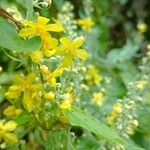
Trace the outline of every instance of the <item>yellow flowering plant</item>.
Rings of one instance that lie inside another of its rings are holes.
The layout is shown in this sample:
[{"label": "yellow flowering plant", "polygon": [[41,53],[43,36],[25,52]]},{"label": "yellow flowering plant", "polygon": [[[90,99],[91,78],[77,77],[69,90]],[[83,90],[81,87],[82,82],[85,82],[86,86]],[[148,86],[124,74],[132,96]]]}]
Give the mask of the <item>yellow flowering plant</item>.
[{"label": "yellow flowering plant", "polygon": [[[1,4],[5,4],[4,2],[0,2],[0,15],[3,15],[0,19],[0,48],[1,52],[0,67],[0,149],[19,149],[24,150],[28,149],[65,150],[94,149],[92,150],[103,149],[124,150],[129,147],[134,148],[138,148],[132,145],[129,137],[133,134],[135,129],[140,125],[136,115],[134,115],[134,110],[138,109],[134,103],[135,99],[141,98],[135,96],[139,92],[142,97],[149,84],[148,80],[144,77],[140,80],[135,82],[134,94],[129,88],[127,82],[130,75],[125,73],[130,70],[134,69],[132,62],[127,63],[121,60],[129,60],[129,58],[121,58],[131,52],[123,50],[111,52],[106,54],[98,50],[104,49],[106,41],[104,42],[101,36],[106,34],[103,30],[103,24],[100,30],[95,21],[103,23],[105,20],[98,20],[92,16],[92,9],[96,7],[92,0],[82,1],[81,8],[74,7],[72,3],[66,0],[61,1],[41,0],[29,0],[25,1],[15,0],[11,3],[7,0],[6,4],[15,4],[15,7],[10,7],[7,9],[2,8]],[[147,26],[143,25],[137,28],[142,32],[146,32]],[[129,41],[129,45],[125,46],[128,48],[133,45]],[[125,117],[125,121],[121,121],[121,117]],[[125,96],[128,98],[122,99],[118,99]],[[135,45],[134,49],[139,49]],[[104,58],[98,56],[102,54]],[[120,61],[124,62],[119,65]],[[123,133],[120,129],[124,129]]]}]

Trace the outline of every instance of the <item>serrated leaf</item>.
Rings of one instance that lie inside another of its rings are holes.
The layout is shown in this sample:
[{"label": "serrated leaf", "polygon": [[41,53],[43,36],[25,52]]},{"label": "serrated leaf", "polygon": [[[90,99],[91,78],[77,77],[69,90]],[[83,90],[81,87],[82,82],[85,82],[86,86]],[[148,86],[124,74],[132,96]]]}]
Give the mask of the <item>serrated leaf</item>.
[{"label": "serrated leaf", "polygon": [[115,131],[111,129],[107,126],[105,125],[95,118],[87,113],[77,108],[74,108],[73,111],[65,111],[64,113],[70,124],[70,125],[77,126],[81,127],[91,132],[92,132],[98,136],[102,137],[103,138],[108,140],[109,141],[113,142],[117,144],[123,144],[124,146],[125,142]]},{"label": "serrated leaf", "polygon": [[18,35],[17,29],[12,24],[5,20],[0,20],[0,46],[7,49],[11,50],[20,51],[30,51],[37,50],[39,49],[41,45],[41,41],[40,37],[36,37],[29,39],[25,40],[21,39]]}]

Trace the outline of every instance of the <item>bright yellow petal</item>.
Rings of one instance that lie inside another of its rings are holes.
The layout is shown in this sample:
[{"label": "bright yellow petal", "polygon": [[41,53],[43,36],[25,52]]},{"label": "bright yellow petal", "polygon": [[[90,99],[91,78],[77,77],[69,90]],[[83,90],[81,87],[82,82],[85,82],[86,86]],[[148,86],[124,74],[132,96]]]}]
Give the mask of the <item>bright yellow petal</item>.
[{"label": "bright yellow petal", "polygon": [[73,51],[73,55],[76,57],[78,57],[84,60],[87,59],[88,55],[88,53],[83,49],[76,49]]},{"label": "bright yellow petal", "polygon": [[61,24],[55,23],[57,24],[48,24],[46,27],[48,32],[49,31],[56,32],[60,32],[64,31],[64,29]]},{"label": "bright yellow petal", "polygon": [[29,37],[30,36],[35,34],[35,32],[34,28],[26,28],[28,29],[24,29],[20,30],[19,35],[20,37],[25,38]]},{"label": "bright yellow petal", "polygon": [[42,40],[52,38],[51,34],[47,32],[45,32],[45,33],[41,35]]},{"label": "bright yellow petal", "polygon": [[3,135],[3,139],[8,143],[16,143],[18,141],[16,135],[12,133],[6,133]]},{"label": "bright yellow petal", "polygon": [[51,84],[51,86],[55,88],[56,86],[56,80],[53,76],[53,79],[52,77],[49,83]]},{"label": "bright yellow petal", "polygon": [[78,48],[82,46],[84,41],[84,39],[85,38],[81,37],[76,39],[73,41],[73,46],[74,48]]},{"label": "bright yellow petal", "polygon": [[32,91],[37,92],[41,90],[42,90],[42,84],[38,83],[35,83],[31,85],[31,87]]},{"label": "bright yellow petal", "polygon": [[71,66],[73,62],[72,58],[73,60],[72,56],[67,55],[62,59],[62,63],[61,61],[63,67],[67,67],[67,68]]},{"label": "bright yellow petal", "polygon": [[34,73],[32,73],[28,74],[28,76],[26,78],[26,84],[31,85],[33,84],[31,83],[35,80],[36,76]]},{"label": "bright yellow petal", "polygon": [[72,110],[71,107],[71,103],[70,102],[66,100],[66,101],[63,102],[60,106],[60,108],[64,110],[68,110],[71,111]]},{"label": "bright yellow petal", "polygon": [[9,116],[13,116],[15,113],[16,107],[12,105],[13,106],[9,106],[4,110],[3,114],[4,112],[4,115]]},{"label": "bright yellow petal", "polygon": [[24,83],[24,76],[23,78],[20,74],[16,74],[13,78],[13,82],[15,82],[15,83],[20,85],[23,81]]},{"label": "bright yellow petal", "polygon": [[23,97],[23,105],[25,109],[29,112],[30,112],[34,109],[33,108],[34,105],[31,97],[31,93],[29,91],[25,91]]},{"label": "bright yellow petal", "polygon": [[61,47],[58,47],[54,49],[55,53],[55,55],[60,55],[61,56],[65,55],[66,51],[65,49]]},{"label": "bright yellow petal", "polygon": [[41,103],[40,96],[39,98],[39,93],[37,92],[32,92],[32,98],[29,100],[32,101],[32,105],[36,107],[37,108],[39,108]]},{"label": "bright yellow petal", "polygon": [[52,49],[56,48],[58,44],[58,40],[54,38],[51,38],[51,40],[49,42],[48,48],[51,49]]},{"label": "bright yellow petal", "polygon": [[49,21],[49,19],[48,18],[39,16],[37,20],[37,23],[40,25],[46,25]]},{"label": "bright yellow petal", "polygon": [[61,39],[60,37],[60,42],[66,47],[68,47],[71,43],[70,39],[66,37],[62,37]]},{"label": "bright yellow petal", "polygon": [[47,57],[50,57],[55,54],[55,51],[53,50],[43,50],[43,55]]},{"label": "bright yellow petal", "polygon": [[15,130],[16,126],[17,128],[17,123],[13,121],[7,121],[9,122],[5,123],[4,127],[7,131],[11,131]]},{"label": "bright yellow petal", "polygon": [[53,73],[54,78],[55,77],[58,77],[63,73],[64,69],[63,67],[56,69]]}]

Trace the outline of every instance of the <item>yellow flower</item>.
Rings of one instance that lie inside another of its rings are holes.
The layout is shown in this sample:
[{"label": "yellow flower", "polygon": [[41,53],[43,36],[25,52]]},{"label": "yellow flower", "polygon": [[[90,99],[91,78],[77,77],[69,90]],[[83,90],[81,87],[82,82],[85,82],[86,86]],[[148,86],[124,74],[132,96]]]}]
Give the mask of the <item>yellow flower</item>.
[{"label": "yellow flower", "polygon": [[9,116],[17,116],[21,113],[21,109],[17,108],[13,105],[12,106],[8,106],[4,111],[4,115]]},{"label": "yellow flower", "polygon": [[63,45],[63,47],[56,48],[55,56],[56,55],[64,56],[62,60],[62,66],[65,67],[69,67],[71,66],[73,62],[73,58],[76,57],[80,58],[80,59],[84,60],[88,57],[88,53],[83,49],[80,49],[80,48],[83,44],[84,39],[82,38],[84,37],[76,38],[76,39],[72,41],[68,38],[66,37],[62,37],[60,40],[60,41]]},{"label": "yellow flower", "polygon": [[38,16],[40,17],[38,17],[36,22],[26,20],[22,21],[22,23],[25,27],[25,28],[20,30],[19,35],[21,37],[26,38],[30,36],[36,36],[41,35],[49,31],[56,32],[60,32],[64,30],[61,24],[57,23],[53,24],[47,24],[49,21],[49,19],[44,17]]},{"label": "yellow flower", "polygon": [[53,39],[49,33],[46,33],[41,36],[42,40],[42,45],[41,50],[44,56],[49,57],[53,55],[54,53],[54,51],[52,49],[56,48],[58,44],[58,40],[54,38]]},{"label": "yellow flower", "polygon": [[35,74],[31,73],[26,77],[20,75],[16,75],[14,79],[14,83],[15,83],[14,85],[10,86],[8,92],[5,94],[6,96],[9,100],[16,99],[21,96],[23,95],[23,99],[22,100],[24,108],[29,112],[31,112],[35,106],[36,107],[38,108],[40,105],[40,98],[39,93],[42,89],[42,85],[39,83],[34,83],[34,82],[36,78]]},{"label": "yellow flower", "polygon": [[40,49],[41,50],[37,50],[30,53],[30,56],[33,62],[38,63],[40,63],[42,60],[43,56],[48,57],[52,56],[55,52],[56,51],[52,50],[52,49],[56,48],[58,44],[58,40],[54,38],[52,38],[50,34],[47,32],[41,35],[42,42],[42,45]]},{"label": "yellow flower", "polygon": [[94,66],[89,66],[87,73],[85,76],[85,80],[91,85],[94,84],[98,85],[102,79],[102,77],[100,76],[98,71],[96,67]]},{"label": "yellow flower", "polygon": [[44,98],[49,101],[50,101],[54,100],[55,96],[56,95],[52,92],[48,92],[44,94]]},{"label": "yellow flower", "polygon": [[93,102],[100,106],[102,106],[104,101],[104,96],[102,92],[94,92],[93,95]]},{"label": "yellow flower", "polygon": [[90,32],[92,27],[94,26],[94,23],[90,17],[82,19],[78,19],[77,21],[77,24],[84,30]]},{"label": "yellow flower", "polygon": [[65,99],[60,106],[61,109],[63,110],[67,110],[71,111],[73,109],[71,107],[73,99],[73,94],[71,93],[67,93],[63,96],[65,96]]},{"label": "yellow flower", "polygon": [[148,27],[149,26],[145,23],[138,23],[137,26],[138,30],[143,33],[147,31]]},{"label": "yellow flower", "polygon": [[113,111],[111,113],[107,118],[107,120],[109,124],[113,124],[115,120],[116,120],[119,115],[120,117],[120,115],[122,112],[122,104],[118,102],[116,103],[115,103],[113,107]]},{"label": "yellow flower", "polygon": [[0,122],[0,139],[3,139],[5,142],[10,143],[16,143],[17,142],[17,138],[15,134],[14,133],[10,133],[15,130],[17,125],[16,122],[12,121],[9,121],[5,123],[4,124],[1,120]]},{"label": "yellow flower", "polygon": [[50,68],[49,70],[47,66],[43,65],[41,65],[40,68],[40,70],[43,76],[44,81],[45,81],[51,85],[51,86],[55,88],[56,86],[56,78],[60,76],[63,72],[64,68],[62,67],[58,67],[55,71],[51,72]]},{"label": "yellow flower", "polygon": [[122,104],[117,102],[117,103],[114,104],[113,108],[113,112],[117,113],[118,114],[122,113]]}]

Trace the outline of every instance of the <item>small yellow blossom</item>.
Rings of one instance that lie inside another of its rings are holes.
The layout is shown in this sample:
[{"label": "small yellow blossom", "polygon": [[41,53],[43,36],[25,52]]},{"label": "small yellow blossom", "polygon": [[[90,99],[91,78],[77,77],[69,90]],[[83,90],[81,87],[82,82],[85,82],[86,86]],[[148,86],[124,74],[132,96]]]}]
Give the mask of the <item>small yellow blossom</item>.
[{"label": "small yellow blossom", "polygon": [[80,19],[77,20],[77,24],[84,30],[90,32],[92,28],[94,25],[94,24],[93,20],[89,17],[88,18]]},{"label": "small yellow blossom", "polygon": [[118,102],[114,104],[113,109],[113,110],[110,115],[107,116],[107,120],[109,124],[113,124],[115,120],[116,120],[119,115],[120,117],[120,115],[122,112],[122,104]]},{"label": "small yellow blossom", "polygon": [[148,27],[149,26],[145,23],[138,23],[137,27],[139,31],[143,33],[147,31]]},{"label": "small yellow blossom", "polygon": [[13,105],[12,106],[8,106],[4,111],[4,115],[9,116],[17,116],[22,112],[21,109],[17,108]]},{"label": "small yellow blossom", "polygon": [[56,78],[60,76],[63,72],[64,68],[63,67],[59,67],[55,70],[54,70],[52,73],[50,69],[48,69],[48,67],[44,65],[41,65],[40,68],[40,70],[43,76],[44,81],[45,81],[51,85],[51,86],[55,88],[56,86]]},{"label": "small yellow blossom", "polygon": [[71,93],[67,93],[63,96],[65,96],[65,99],[60,106],[61,109],[63,110],[67,110],[71,111],[73,109],[71,107],[73,99],[73,94]]},{"label": "small yellow blossom", "polygon": [[50,101],[54,100],[55,96],[56,95],[52,92],[48,92],[44,94],[44,98],[49,101]]},{"label": "small yellow blossom", "polygon": [[44,17],[38,16],[40,17],[38,17],[36,22],[26,20],[22,21],[22,23],[25,27],[25,28],[20,30],[19,35],[21,37],[26,38],[30,36],[35,36],[42,35],[49,31],[56,32],[60,32],[64,30],[61,24],[57,23],[53,24],[47,24],[49,21],[49,19]]},{"label": "small yellow blossom", "polygon": [[49,57],[53,55],[55,51],[51,50],[55,48],[56,48],[58,44],[58,40],[54,38],[53,39],[49,33],[44,33],[46,34],[42,34],[41,39],[42,37],[42,45],[41,50],[44,56]]},{"label": "small yellow blossom", "polygon": [[15,130],[17,125],[16,122],[12,121],[9,121],[5,123],[4,124],[1,120],[0,122],[0,139],[3,139],[5,142],[10,143],[16,143],[17,142],[17,138],[15,134],[14,133],[10,133]]},{"label": "small yellow blossom", "polygon": [[115,103],[113,107],[113,111],[118,114],[122,113],[122,104],[117,102],[118,103]]},{"label": "small yellow blossom", "polygon": [[42,60],[43,56],[48,57],[52,56],[55,52],[56,51],[52,50],[52,49],[56,48],[58,44],[58,40],[54,38],[52,38],[50,34],[47,32],[45,34],[44,32],[41,36],[42,41],[42,45],[40,49],[41,50],[32,51],[30,54],[30,56],[33,62],[38,63],[40,63]]},{"label": "small yellow blossom", "polygon": [[62,37],[60,40],[60,41],[63,45],[63,47],[59,47],[54,50],[56,51],[54,55],[57,55],[64,56],[62,60],[62,66],[65,67],[69,67],[71,66],[73,62],[73,58],[76,57],[80,58],[80,59],[84,60],[88,57],[88,53],[83,49],[80,49],[80,48],[83,44],[84,39],[82,38],[84,37],[76,38],[76,39],[72,41],[68,38],[66,37]]},{"label": "small yellow blossom", "polygon": [[15,83],[14,85],[10,86],[8,92],[5,94],[7,98],[11,101],[13,100],[11,99],[16,99],[21,96],[23,96],[22,102],[24,107],[24,108],[28,110],[28,112],[31,112],[35,106],[36,107],[38,108],[40,105],[40,98],[39,93],[42,89],[42,85],[39,83],[34,83],[34,82],[36,78],[35,74],[31,73],[26,77],[20,75],[16,75],[14,79],[14,83]]},{"label": "small yellow blossom", "polygon": [[96,67],[94,66],[89,66],[87,72],[85,76],[85,80],[91,85],[94,84],[98,85],[102,79],[102,78],[99,73]]},{"label": "small yellow blossom", "polygon": [[104,101],[104,96],[102,92],[94,92],[93,95],[93,99],[92,99],[94,103],[95,103],[100,106],[102,106]]}]

